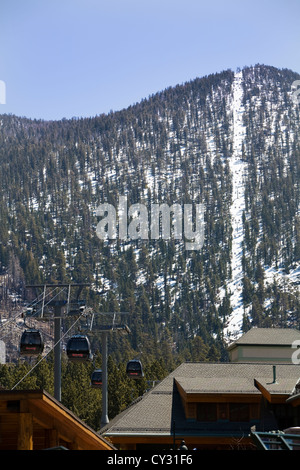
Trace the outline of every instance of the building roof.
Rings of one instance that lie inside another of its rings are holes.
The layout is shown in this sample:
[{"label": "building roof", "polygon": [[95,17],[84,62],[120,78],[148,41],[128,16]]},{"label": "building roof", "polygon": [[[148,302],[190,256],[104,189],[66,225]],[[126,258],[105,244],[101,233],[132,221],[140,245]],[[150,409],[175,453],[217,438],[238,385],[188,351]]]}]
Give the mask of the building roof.
[{"label": "building roof", "polygon": [[261,382],[268,388],[275,393],[287,394],[291,393],[300,375],[300,368],[293,364],[280,364],[276,365],[276,384],[273,384],[274,378],[274,371],[273,364],[265,363],[186,363],[181,365],[174,373],[175,381],[180,384],[186,393],[201,394],[214,393],[223,393],[234,394],[238,393],[257,394],[257,389],[254,384],[254,379],[260,378]]},{"label": "building roof", "polygon": [[60,446],[71,449],[84,450],[113,450],[115,447],[88,426],[69,410],[53,397],[45,391],[37,390],[0,390],[0,414],[1,430],[0,449],[5,450],[14,450],[18,449],[23,450],[37,450]]},{"label": "building roof", "polygon": [[178,391],[189,394],[205,395],[209,394],[217,399],[217,395],[249,394],[253,396],[261,396],[261,392],[257,385],[258,381],[271,394],[282,394],[288,397],[293,391],[300,376],[299,366],[292,364],[282,364],[276,365],[276,383],[274,383],[274,371],[273,364],[257,363],[215,363],[207,362],[203,363],[183,363],[160,383],[116,417],[102,429],[101,433],[110,436],[116,435],[151,434],[171,434],[174,420],[178,429],[188,428],[190,432],[199,425],[189,422],[187,426],[182,404]]},{"label": "building roof", "polygon": [[239,345],[249,345],[272,346],[274,345],[279,346],[290,346],[294,341],[299,340],[300,342],[300,331],[296,329],[288,328],[258,328],[254,327],[244,334],[237,340],[229,346],[229,350]]}]

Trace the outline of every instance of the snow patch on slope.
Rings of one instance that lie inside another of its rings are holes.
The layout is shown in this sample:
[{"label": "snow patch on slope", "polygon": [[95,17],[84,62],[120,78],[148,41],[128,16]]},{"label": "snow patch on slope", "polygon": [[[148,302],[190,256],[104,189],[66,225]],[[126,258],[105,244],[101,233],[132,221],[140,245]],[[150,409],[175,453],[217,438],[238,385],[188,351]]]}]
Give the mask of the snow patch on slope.
[{"label": "snow patch on slope", "polygon": [[[230,160],[230,167],[232,175],[232,200],[231,211],[232,233],[232,256],[231,260],[232,276],[226,287],[231,297],[230,297],[232,312],[226,323],[224,330],[224,338],[226,342],[231,342],[237,339],[242,333],[242,328],[244,309],[242,298],[243,282],[243,276],[242,259],[243,251],[242,247],[243,237],[243,213],[245,209],[244,186],[247,169],[247,164],[242,161],[242,146],[245,135],[246,129],[243,123],[243,114],[245,110],[243,103],[243,76],[242,72],[236,72],[233,84],[233,99],[232,103],[233,123],[233,153]],[[266,287],[275,283],[296,298],[299,298],[300,270],[299,263],[296,263],[288,274],[279,260],[278,265],[264,266],[264,281]],[[270,135],[268,141],[268,146],[275,145],[274,136],[274,126],[271,126]],[[263,306],[265,310],[270,307],[268,299]],[[281,135],[284,135],[285,128],[281,128]]]},{"label": "snow patch on slope", "polygon": [[242,287],[243,276],[242,261],[243,223],[242,218],[245,207],[244,190],[244,183],[247,167],[246,163],[242,160],[242,145],[246,132],[245,126],[243,124],[243,114],[244,110],[243,103],[243,91],[242,82],[243,78],[242,71],[235,73],[233,84],[233,153],[230,159],[230,168],[232,175],[232,200],[231,211],[232,233],[232,257],[231,261],[232,277],[227,286],[228,293],[231,293],[231,304],[233,311],[224,329],[224,337],[230,339],[235,339],[237,335],[240,335],[241,331],[243,316]]}]

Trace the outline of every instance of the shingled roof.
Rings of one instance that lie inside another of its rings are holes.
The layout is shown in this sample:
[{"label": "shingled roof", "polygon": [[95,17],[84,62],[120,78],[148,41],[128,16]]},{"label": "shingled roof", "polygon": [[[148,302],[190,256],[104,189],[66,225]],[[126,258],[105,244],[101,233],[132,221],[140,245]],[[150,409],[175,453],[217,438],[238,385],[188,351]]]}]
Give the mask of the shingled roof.
[{"label": "shingled roof", "polygon": [[118,435],[139,435],[144,434],[171,435],[174,420],[178,429],[188,428],[190,431],[198,426],[198,423],[187,423],[178,391],[180,387],[187,394],[242,394],[262,395],[260,391],[255,384],[255,380],[261,384],[272,394],[284,394],[288,397],[293,391],[300,376],[299,366],[292,364],[282,364],[276,365],[276,383],[274,383],[274,369],[272,364],[260,363],[207,363],[183,363],[161,382],[123,412],[117,416],[101,430],[101,434],[109,436]]},{"label": "shingled roof", "polygon": [[238,345],[261,345],[268,346],[272,345],[281,346],[289,346],[295,341],[300,339],[300,331],[296,329],[288,328],[256,328],[254,327],[244,334],[232,344],[227,348],[230,349]]}]

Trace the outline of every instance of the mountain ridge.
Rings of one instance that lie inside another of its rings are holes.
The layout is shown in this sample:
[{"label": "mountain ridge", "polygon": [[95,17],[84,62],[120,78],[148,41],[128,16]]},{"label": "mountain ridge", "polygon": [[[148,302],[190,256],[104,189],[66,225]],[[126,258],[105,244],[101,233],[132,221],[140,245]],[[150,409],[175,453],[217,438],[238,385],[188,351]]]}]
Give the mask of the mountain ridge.
[{"label": "mountain ridge", "polygon": [[[55,121],[36,121],[5,115],[0,116],[1,173],[2,189],[0,213],[2,219],[0,254],[2,274],[8,274],[10,288],[16,289],[24,297],[25,283],[69,280],[92,283],[92,289],[86,296],[93,307],[108,311],[113,307],[133,311],[131,323],[136,337],[132,344],[135,349],[142,340],[152,336],[156,344],[164,341],[171,352],[189,351],[195,337],[200,337],[211,346],[230,341],[250,326],[299,324],[299,248],[300,244],[299,203],[299,107],[292,99],[292,84],[300,75],[286,69],[258,65],[233,72],[229,70],[171,87],[121,111],[89,118]],[[117,207],[119,195],[126,195],[129,204],[142,203],[147,207],[152,203],[205,204],[205,242],[201,252],[186,253],[181,240],[126,241],[100,241],[96,235],[97,216],[94,211],[102,201]],[[288,289],[282,286],[283,279]]]}]

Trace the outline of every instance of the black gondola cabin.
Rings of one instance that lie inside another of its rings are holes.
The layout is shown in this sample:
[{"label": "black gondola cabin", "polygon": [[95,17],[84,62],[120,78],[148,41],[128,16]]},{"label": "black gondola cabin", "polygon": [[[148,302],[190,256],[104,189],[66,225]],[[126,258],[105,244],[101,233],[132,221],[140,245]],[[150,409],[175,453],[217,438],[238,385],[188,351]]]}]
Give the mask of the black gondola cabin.
[{"label": "black gondola cabin", "polygon": [[44,344],[42,336],[39,330],[33,329],[26,329],[22,334],[20,342],[20,354],[23,355],[31,356],[38,355],[42,353],[44,348]]},{"label": "black gondola cabin", "polygon": [[144,377],[141,361],[137,360],[131,360],[127,363],[126,370],[127,376],[134,379],[139,379]]},{"label": "black gondola cabin", "polygon": [[101,388],[102,386],[102,371],[101,369],[97,369],[93,371],[91,378],[91,384],[93,388]]},{"label": "black gondola cabin", "polygon": [[78,334],[71,337],[68,341],[66,350],[67,354],[69,360],[75,362],[81,362],[91,360],[92,357],[91,353],[89,340],[87,336]]}]

